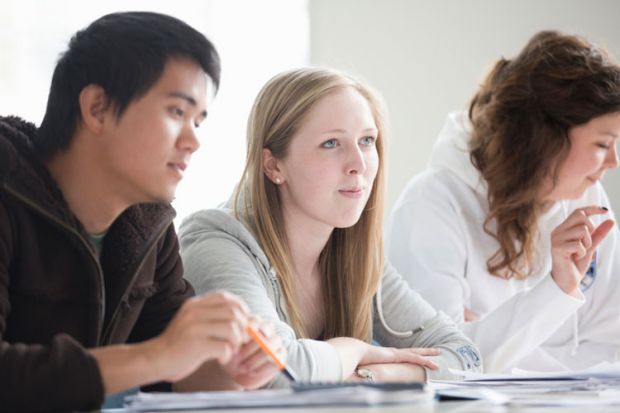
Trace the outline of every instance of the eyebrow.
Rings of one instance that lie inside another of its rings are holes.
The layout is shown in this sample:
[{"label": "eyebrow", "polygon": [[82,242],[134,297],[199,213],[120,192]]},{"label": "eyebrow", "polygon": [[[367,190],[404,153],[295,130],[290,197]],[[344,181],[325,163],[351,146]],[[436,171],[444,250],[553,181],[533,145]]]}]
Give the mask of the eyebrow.
[{"label": "eyebrow", "polygon": [[[169,97],[173,97],[182,99],[186,101],[191,105],[194,107],[197,107],[197,102],[193,97],[182,92],[171,92],[167,94]],[[204,110],[201,112],[201,116],[205,118],[207,117],[207,112],[208,111]]]},{"label": "eyebrow", "polygon": [[[334,130],[330,130],[322,132],[323,134],[338,133],[345,133],[349,132],[343,129],[332,129]],[[378,129],[376,128],[367,128],[363,130],[361,131],[363,132],[378,132]]]}]

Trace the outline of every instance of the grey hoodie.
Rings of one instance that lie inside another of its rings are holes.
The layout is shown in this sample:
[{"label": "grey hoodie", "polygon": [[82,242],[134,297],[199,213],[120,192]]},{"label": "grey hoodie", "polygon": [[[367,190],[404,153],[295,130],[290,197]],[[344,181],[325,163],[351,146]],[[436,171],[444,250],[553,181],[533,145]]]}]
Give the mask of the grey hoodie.
[{"label": "grey hoodie", "polygon": [[[186,277],[194,286],[198,294],[216,290],[226,290],[235,294],[245,301],[253,314],[273,322],[288,351],[287,362],[304,381],[338,381],[342,379],[342,365],[339,355],[333,346],[323,341],[297,338],[290,325],[280,284],[266,256],[254,237],[246,227],[232,216],[230,210],[215,209],[196,212],[183,222],[179,232]],[[402,348],[409,347],[435,347],[441,349],[441,355],[432,358],[440,367],[438,371],[427,370],[427,378],[432,379],[442,379],[457,378],[447,368],[475,371],[481,371],[481,358],[479,352],[449,318],[432,307],[418,294],[410,289],[390,265],[386,265],[381,287],[374,300],[373,319],[373,341],[383,346]],[[275,386],[286,385],[286,379],[279,377],[270,385]]]}]

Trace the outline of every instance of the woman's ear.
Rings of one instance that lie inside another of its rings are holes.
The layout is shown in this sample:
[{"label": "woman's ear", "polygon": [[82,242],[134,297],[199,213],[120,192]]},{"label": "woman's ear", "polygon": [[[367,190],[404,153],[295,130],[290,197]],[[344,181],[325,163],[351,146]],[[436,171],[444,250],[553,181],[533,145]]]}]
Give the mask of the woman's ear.
[{"label": "woman's ear", "polygon": [[105,114],[108,108],[108,101],[106,93],[102,87],[94,84],[89,84],[81,90],[79,97],[79,102],[82,125],[94,134],[99,134],[103,129]]},{"label": "woman's ear", "polygon": [[267,177],[274,183],[277,185],[282,184],[285,180],[282,170],[280,168],[279,161],[274,157],[272,153],[268,148],[263,148],[263,168]]}]

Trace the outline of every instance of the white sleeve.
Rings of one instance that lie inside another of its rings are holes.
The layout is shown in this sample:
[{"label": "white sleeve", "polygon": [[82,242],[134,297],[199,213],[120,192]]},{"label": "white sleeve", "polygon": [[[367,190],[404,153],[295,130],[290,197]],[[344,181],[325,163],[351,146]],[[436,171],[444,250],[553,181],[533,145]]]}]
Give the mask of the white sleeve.
[{"label": "white sleeve", "polygon": [[500,372],[507,371],[544,342],[583,304],[584,300],[575,298],[564,293],[557,285],[549,275],[533,288],[515,295],[480,320],[463,324],[464,331],[479,346],[487,372]]},{"label": "white sleeve", "polygon": [[[582,369],[591,367],[603,361],[614,362],[620,360],[620,232],[616,225],[598,248],[596,254],[594,266],[594,277],[590,286],[583,292],[586,302],[579,310],[573,320],[573,342],[565,345],[553,342],[542,347],[547,357],[554,359],[566,369]],[[593,190],[596,196],[593,203],[609,207],[609,201],[602,186],[598,185]],[[602,215],[596,218],[597,223],[607,219],[615,219],[611,209],[608,214]]]},{"label": "white sleeve", "polygon": [[[464,323],[464,308],[469,304],[470,288],[484,288],[484,286],[470,286],[465,276],[468,262],[477,251],[470,241],[472,234],[466,234],[463,223],[472,218],[468,210],[461,210],[462,204],[455,196],[455,190],[437,180],[413,181],[407,189],[407,198],[398,204],[390,219],[388,255],[391,261],[412,288],[416,290],[435,307],[451,316],[462,328],[478,347],[483,357],[485,371],[498,372],[508,370],[520,359],[544,342],[583,302],[562,292],[549,277],[531,290],[515,295],[481,319],[474,322]],[[487,257],[475,257],[479,260],[486,261]]]}]

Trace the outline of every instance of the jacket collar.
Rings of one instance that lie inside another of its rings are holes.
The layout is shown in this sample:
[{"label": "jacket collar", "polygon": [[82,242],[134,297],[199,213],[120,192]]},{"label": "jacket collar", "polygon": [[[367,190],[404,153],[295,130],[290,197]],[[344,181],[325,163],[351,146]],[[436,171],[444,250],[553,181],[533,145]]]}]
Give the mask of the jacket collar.
[{"label": "jacket collar", "polygon": [[[75,230],[85,238],[89,238],[83,226],[69,208],[58,186],[49,172],[43,160],[34,146],[32,138],[37,132],[35,125],[16,117],[0,117],[0,184],[3,190],[7,190],[53,218],[59,222]],[[175,215],[173,208],[169,204],[161,203],[135,205],[127,209],[113,224],[108,234],[122,233],[123,237],[117,241],[123,244],[143,243],[159,233],[170,224]]]}]

